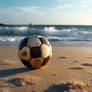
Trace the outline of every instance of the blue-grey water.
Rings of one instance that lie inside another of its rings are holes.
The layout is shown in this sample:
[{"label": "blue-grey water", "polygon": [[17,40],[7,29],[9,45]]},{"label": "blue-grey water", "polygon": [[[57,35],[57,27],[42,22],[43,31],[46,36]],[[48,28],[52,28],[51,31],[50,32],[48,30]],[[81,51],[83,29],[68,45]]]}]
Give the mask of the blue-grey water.
[{"label": "blue-grey water", "polygon": [[31,27],[24,26],[18,27],[12,27],[6,26],[8,27],[2,26],[0,28],[0,45],[1,49],[3,47],[18,47],[19,44],[22,39],[27,36],[32,35],[40,35],[46,37],[51,43],[54,48],[55,45],[55,47],[74,48],[92,48],[92,26],[87,26],[71,25],[34,25]]}]

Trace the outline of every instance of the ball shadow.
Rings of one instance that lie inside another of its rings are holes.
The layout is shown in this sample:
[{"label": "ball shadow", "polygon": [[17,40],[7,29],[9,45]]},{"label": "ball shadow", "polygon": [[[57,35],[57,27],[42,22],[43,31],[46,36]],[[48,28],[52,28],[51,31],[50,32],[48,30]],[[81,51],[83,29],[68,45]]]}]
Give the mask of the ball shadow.
[{"label": "ball shadow", "polygon": [[26,68],[23,67],[21,68],[16,68],[3,70],[0,70],[0,78],[5,77],[11,76],[14,75],[21,73],[28,72],[29,71],[33,71],[35,69],[28,68],[24,67]]}]

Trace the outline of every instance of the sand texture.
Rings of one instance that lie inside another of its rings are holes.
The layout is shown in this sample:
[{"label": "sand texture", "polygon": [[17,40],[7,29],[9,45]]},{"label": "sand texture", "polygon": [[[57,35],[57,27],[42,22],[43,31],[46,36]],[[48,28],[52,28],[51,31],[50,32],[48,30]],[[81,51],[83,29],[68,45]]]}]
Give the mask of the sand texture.
[{"label": "sand texture", "polygon": [[44,67],[39,69],[29,69],[24,66],[20,61],[17,55],[17,48],[0,48],[0,92],[92,92],[92,50],[77,49],[59,48],[53,48],[53,56],[49,63]]}]

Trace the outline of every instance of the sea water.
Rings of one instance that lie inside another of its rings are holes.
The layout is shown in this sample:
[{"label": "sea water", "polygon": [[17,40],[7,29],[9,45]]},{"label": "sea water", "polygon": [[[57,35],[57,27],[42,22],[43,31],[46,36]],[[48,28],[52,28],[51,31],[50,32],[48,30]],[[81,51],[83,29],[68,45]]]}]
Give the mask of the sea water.
[{"label": "sea water", "polygon": [[0,48],[5,47],[5,48],[8,47],[18,47],[19,44],[21,40],[25,37],[32,35],[40,35],[46,37],[51,43],[53,47],[57,47],[72,48],[91,48],[92,50],[92,26],[78,25],[34,25],[30,27],[29,26],[25,26],[17,27],[18,26],[13,27],[9,26],[11,27],[5,27],[1,26],[0,29]]}]

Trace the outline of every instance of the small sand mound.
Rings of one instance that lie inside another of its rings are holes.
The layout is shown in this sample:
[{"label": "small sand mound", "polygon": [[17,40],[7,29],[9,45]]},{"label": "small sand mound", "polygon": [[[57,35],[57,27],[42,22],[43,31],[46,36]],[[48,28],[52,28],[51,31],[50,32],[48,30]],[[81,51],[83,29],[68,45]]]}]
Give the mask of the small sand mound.
[{"label": "small sand mound", "polygon": [[[85,83],[81,81],[69,80],[71,81],[63,81],[59,83],[55,84],[51,86],[46,90],[44,92],[92,92],[92,91],[88,91],[90,85]],[[51,90],[52,90],[53,91],[51,91]]]},{"label": "small sand mound", "polygon": [[10,65],[15,64],[15,61],[11,61],[11,60],[6,59],[4,60],[0,60],[0,65]]},{"label": "small sand mound", "polygon": [[24,76],[17,77],[13,79],[6,81],[6,83],[8,83],[12,84],[16,87],[30,86],[33,85],[39,85],[39,83],[41,79],[39,77],[35,76],[28,76],[30,75],[26,76],[28,75]]},{"label": "small sand mound", "polygon": [[79,90],[77,91],[75,92],[79,92],[80,89],[80,92],[86,92],[86,90],[88,86],[87,84],[81,81],[76,81],[72,80],[70,81],[65,81],[61,83],[61,87],[62,87],[69,90],[69,92],[71,92],[73,90]]}]

